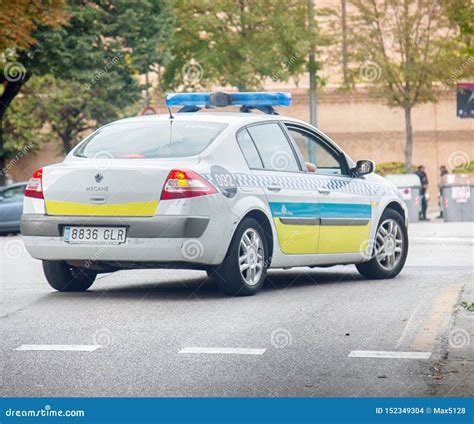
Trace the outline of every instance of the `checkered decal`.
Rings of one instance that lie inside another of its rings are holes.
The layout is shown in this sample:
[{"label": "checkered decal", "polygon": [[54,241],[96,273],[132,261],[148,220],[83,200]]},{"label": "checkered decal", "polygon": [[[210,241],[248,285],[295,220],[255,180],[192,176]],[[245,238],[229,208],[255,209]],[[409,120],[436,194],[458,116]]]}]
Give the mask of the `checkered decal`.
[{"label": "checkered decal", "polygon": [[[381,196],[391,194],[390,188],[375,184],[370,184],[363,181],[351,179],[350,180],[327,177],[286,176],[268,175],[233,174],[238,187],[258,187],[265,188],[272,184],[282,186],[283,188],[299,190],[317,190],[321,188],[327,188],[332,191],[366,195]],[[209,174],[203,175],[211,184],[216,185],[213,177]]]}]

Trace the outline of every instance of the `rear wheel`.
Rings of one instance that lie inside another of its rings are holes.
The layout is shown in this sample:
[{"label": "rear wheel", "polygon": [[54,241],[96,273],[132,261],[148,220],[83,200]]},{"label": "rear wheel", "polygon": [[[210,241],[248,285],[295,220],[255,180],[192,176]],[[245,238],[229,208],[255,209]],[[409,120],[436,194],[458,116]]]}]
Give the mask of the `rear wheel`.
[{"label": "rear wheel", "polygon": [[378,226],[375,238],[372,258],[370,261],[355,265],[359,272],[365,277],[375,279],[383,279],[392,278],[398,275],[403,268],[406,261],[408,250],[408,242],[407,229],[403,217],[397,212],[388,208],[383,213]]},{"label": "rear wheel", "polygon": [[97,275],[97,273],[88,269],[70,266],[65,261],[43,261],[43,270],[46,278],[50,286],[56,290],[64,292],[85,291],[92,285]]},{"label": "rear wheel", "polygon": [[231,242],[226,258],[222,264],[207,271],[209,276],[216,279],[220,290],[228,295],[235,296],[240,296],[253,295],[263,286],[266,276],[268,260],[268,244],[266,239],[265,232],[259,222],[252,218],[245,218],[239,225]]}]

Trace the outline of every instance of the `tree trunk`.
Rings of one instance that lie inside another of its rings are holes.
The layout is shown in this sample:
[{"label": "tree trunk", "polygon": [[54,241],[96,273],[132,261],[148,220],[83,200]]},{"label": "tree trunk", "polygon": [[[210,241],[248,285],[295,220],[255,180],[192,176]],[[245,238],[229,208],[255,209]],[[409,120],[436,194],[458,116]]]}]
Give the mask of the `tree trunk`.
[{"label": "tree trunk", "polygon": [[4,89],[2,94],[0,97],[0,186],[5,184],[6,178],[6,168],[7,153],[4,147],[4,128],[3,126],[5,114],[9,106],[20,90],[23,84],[27,82],[31,75],[28,71],[21,79],[11,81],[7,79],[5,75],[1,74],[0,83],[4,85]]},{"label": "tree trunk", "polygon": [[406,133],[405,157],[405,172],[411,172],[412,164],[413,139],[413,133],[411,115],[411,110],[412,110],[411,106],[404,106]]},{"label": "tree trunk", "polygon": [[0,117],[0,186],[4,186],[6,183],[6,157],[3,147],[3,119],[4,118]]},{"label": "tree trunk", "polygon": [[343,77],[343,85],[346,89],[349,85],[348,61],[347,36],[347,30],[346,7],[346,0],[341,0],[341,16],[342,38],[342,55]]},{"label": "tree trunk", "polygon": [[62,134],[61,137],[63,144],[64,152],[67,154],[72,150],[71,135],[68,133],[64,134]]}]

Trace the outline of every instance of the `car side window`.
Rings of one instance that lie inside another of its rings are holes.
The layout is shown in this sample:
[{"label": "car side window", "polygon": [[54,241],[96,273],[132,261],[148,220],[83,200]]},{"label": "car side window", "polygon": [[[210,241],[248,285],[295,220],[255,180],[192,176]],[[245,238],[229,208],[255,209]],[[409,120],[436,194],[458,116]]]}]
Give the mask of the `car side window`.
[{"label": "car side window", "polygon": [[248,165],[252,169],[263,169],[263,164],[258,152],[253,141],[248,132],[247,129],[242,129],[237,135],[237,139],[238,143]]},{"label": "car side window", "polygon": [[346,167],[341,157],[321,140],[315,136],[303,130],[291,127],[287,127],[291,136],[297,144],[302,152],[307,152],[309,144],[313,144],[315,156],[316,174],[327,175],[346,175]]},{"label": "car side window", "polygon": [[23,191],[24,193],[25,186],[17,186],[19,187],[14,187],[6,189],[0,193],[4,200],[14,200],[23,196]]},{"label": "car side window", "polygon": [[265,169],[280,171],[299,172],[300,170],[295,154],[287,138],[278,123],[264,123],[248,127],[248,131],[257,149]]}]

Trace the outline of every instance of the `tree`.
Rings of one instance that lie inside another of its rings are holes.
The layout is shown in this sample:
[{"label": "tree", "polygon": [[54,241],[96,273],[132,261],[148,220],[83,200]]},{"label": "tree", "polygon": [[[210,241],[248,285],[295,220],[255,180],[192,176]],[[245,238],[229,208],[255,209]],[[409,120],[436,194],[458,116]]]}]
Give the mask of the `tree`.
[{"label": "tree", "polygon": [[349,65],[348,42],[347,15],[347,0],[341,0],[341,31],[342,35],[341,50],[342,59],[343,81],[343,87],[347,89],[350,85],[349,74],[349,70],[348,65]]},{"label": "tree", "polygon": [[408,173],[412,165],[413,133],[411,116],[413,108],[419,104],[436,100],[442,89],[441,82],[446,80],[460,62],[460,44],[456,37],[456,30],[451,24],[439,2],[428,0],[351,0],[357,11],[353,21],[354,46],[357,52],[357,59],[361,64],[360,73],[364,80],[371,83],[375,94],[384,99],[389,106],[404,108],[406,140],[405,153],[405,168]]},{"label": "tree", "polygon": [[129,2],[106,0],[71,0],[67,8],[71,18],[68,24],[55,29],[46,28],[39,30],[36,35],[41,49],[31,60],[25,59],[28,67],[37,75],[46,75],[44,81],[46,94],[41,112],[45,121],[60,140],[66,153],[80,140],[84,133],[99,125],[109,122],[117,118],[122,110],[139,99],[142,87],[138,83],[138,74],[164,61],[167,35],[170,31],[171,20],[161,0],[145,0],[140,3],[140,7],[131,8]]},{"label": "tree", "polygon": [[311,34],[306,31],[307,12],[307,2],[295,0],[261,0],[257,2],[250,0],[223,0],[217,1],[205,0],[178,0],[173,3],[176,20],[176,29],[172,38],[171,58],[166,67],[163,77],[163,85],[166,90],[179,87],[204,87],[214,84],[236,87],[240,91],[261,88],[265,79],[271,78],[275,81],[285,81],[291,76],[299,76],[305,68]]},{"label": "tree", "polygon": [[7,49],[24,49],[36,44],[36,40],[32,34],[38,27],[45,26],[53,26],[65,21],[67,16],[64,12],[65,0],[51,0],[49,1],[35,0],[26,1],[22,0],[0,0],[0,52],[4,52]]},{"label": "tree", "polygon": [[464,44],[464,52],[468,58],[474,56],[474,48],[472,44],[474,33],[474,3],[470,0],[442,0],[441,3],[445,10],[448,17],[453,24],[457,26],[460,41]]},{"label": "tree", "polygon": [[36,44],[37,40],[33,34],[36,29],[40,27],[59,25],[67,20],[67,16],[64,11],[64,0],[52,0],[47,2],[38,0],[34,0],[26,2],[21,0],[0,0],[0,52],[2,52],[0,59],[0,168],[0,186],[4,184],[6,178],[4,170],[7,158],[15,153],[15,144],[9,144],[7,149],[4,142],[4,117],[13,100],[18,94],[22,86],[27,82],[31,75],[19,58],[27,49]]}]

